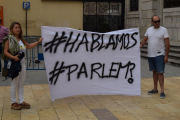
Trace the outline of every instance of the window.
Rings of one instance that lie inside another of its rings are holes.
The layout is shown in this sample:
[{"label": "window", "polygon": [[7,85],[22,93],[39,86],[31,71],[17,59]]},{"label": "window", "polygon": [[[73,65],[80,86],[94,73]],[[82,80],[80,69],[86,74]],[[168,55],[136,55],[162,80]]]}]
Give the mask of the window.
[{"label": "window", "polygon": [[130,0],[130,11],[138,11],[138,6],[139,0]]},{"label": "window", "polygon": [[125,2],[122,0],[107,0],[103,2],[100,1],[102,0],[97,0],[101,2],[88,2],[84,1],[84,8],[83,25],[83,30],[88,31],[99,32],[103,33],[117,30],[124,29],[124,20]]},{"label": "window", "polygon": [[176,7],[180,7],[180,0],[164,0],[164,8],[171,8]]}]

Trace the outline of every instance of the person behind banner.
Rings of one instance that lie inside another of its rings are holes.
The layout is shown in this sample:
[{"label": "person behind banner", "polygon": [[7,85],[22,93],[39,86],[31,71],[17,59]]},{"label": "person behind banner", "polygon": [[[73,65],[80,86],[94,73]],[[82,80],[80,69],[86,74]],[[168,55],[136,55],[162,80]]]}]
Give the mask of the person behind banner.
[{"label": "person behind banner", "polygon": [[8,28],[7,28],[3,26],[2,25],[2,21],[0,17],[0,72],[1,74],[2,64],[1,66],[1,61],[2,47],[2,39],[8,35],[9,33],[9,32]]},{"label": "person behind banner", "polygon": [[160,18],[156,15],[152,17],[152,21],[151,22],[153,26],[147,29],[145,36],[142,42],[141,43],[140,48],[144,46],[143,45],[147,42],[148,39],[148,57],[149,67],[150,71],[154,71],[153,72],[154,88],[150,91],[149,90],[148,94],[153,94],[158,93],[157,85],[159,80],[160,85],[161,89],[160,99],[161,98],[165,98],[164,87],[164,75],[163,75],[165,67],[165,63],[169,62],[168,61],[168,56],[170,47],[169,38],[168,32],[167,29],[161,26],[160,25]]},{"label": "person behind banner", "polygon": [[[11,97],[12,104],[11,105],[11,109],[19,110],[22,108],[23,108],[29,109],[31,105],[25,102],[23,97],[24,95],[24,84],[26,76],[26,69],[25,60],[24,58],[20,60],[18,55],[15,55],[15,54],[24,52],[27,50],[25,49],[30,49],[35,47],[40,43],[42,42],[43,38],[41,38],[36,42],[29,44],[24,40],[22,35],[23,35],[22,29],[20,23],[16,22],[12,22],[11,26],[10,27],[10,35],[6,36],[3,40],[2,45],[4,48],[2,56],[4,60],[12,59],[15,61],[20,61],[21,65],[21,72],[19,72],[19,75],[12,80],[11,83],[10,93]],[[18,99],[19,103],[17,102],[16,97],[16,88],[18,91]]]}]

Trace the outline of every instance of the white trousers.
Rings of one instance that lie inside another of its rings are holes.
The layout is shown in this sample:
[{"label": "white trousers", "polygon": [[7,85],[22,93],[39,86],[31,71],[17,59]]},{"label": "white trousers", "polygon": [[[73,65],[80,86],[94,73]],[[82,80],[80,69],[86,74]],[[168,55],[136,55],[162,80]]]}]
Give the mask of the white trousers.
[{"label": "white trousers", "polygon": [[24,99],[24,84],[26,76],[26,68],[25,61],[24,59],[22,60],[21,61],[22,68],[20,73],[19,71],[19,75],[15,78],[12,80],[11,85],[10,91],[11,97],[12,104],[13,103],[17,103],[16,96],[16,89],[18,93],[18,98],[19,104],[23,103]]}]

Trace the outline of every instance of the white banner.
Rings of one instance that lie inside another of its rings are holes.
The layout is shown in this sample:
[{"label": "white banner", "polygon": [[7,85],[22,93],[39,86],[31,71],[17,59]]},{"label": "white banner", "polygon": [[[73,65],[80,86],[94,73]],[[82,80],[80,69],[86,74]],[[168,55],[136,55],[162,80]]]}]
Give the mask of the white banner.
[{"label": "white banner", "polygon": [[98,33],[86,31],[77,30],[69,28],[58,27],[54,27],[42,26],[43,47],[43,51],[46,69],[51,94],[52,102],[56,99],[70,96],[79,95],[141,95],[141,85],[140,62],[140,50],[139,48],[140,44],[139,29],[136,28],[132,29],[121,30],[107,33]]}]

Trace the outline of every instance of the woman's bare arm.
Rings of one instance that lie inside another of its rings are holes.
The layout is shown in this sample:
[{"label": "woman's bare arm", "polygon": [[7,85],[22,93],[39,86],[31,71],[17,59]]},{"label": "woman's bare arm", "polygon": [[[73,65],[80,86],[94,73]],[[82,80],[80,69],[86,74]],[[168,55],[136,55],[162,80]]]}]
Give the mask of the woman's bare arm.
[{"label": "woman's bare arm", "polygon": [[33,43],[29,44],[25,41],[23,41],[24,45],[25,43],[26,49],[30,49],[35,47],[40,43],[42,42],[43,38],[40,38],[38,41]]}]

